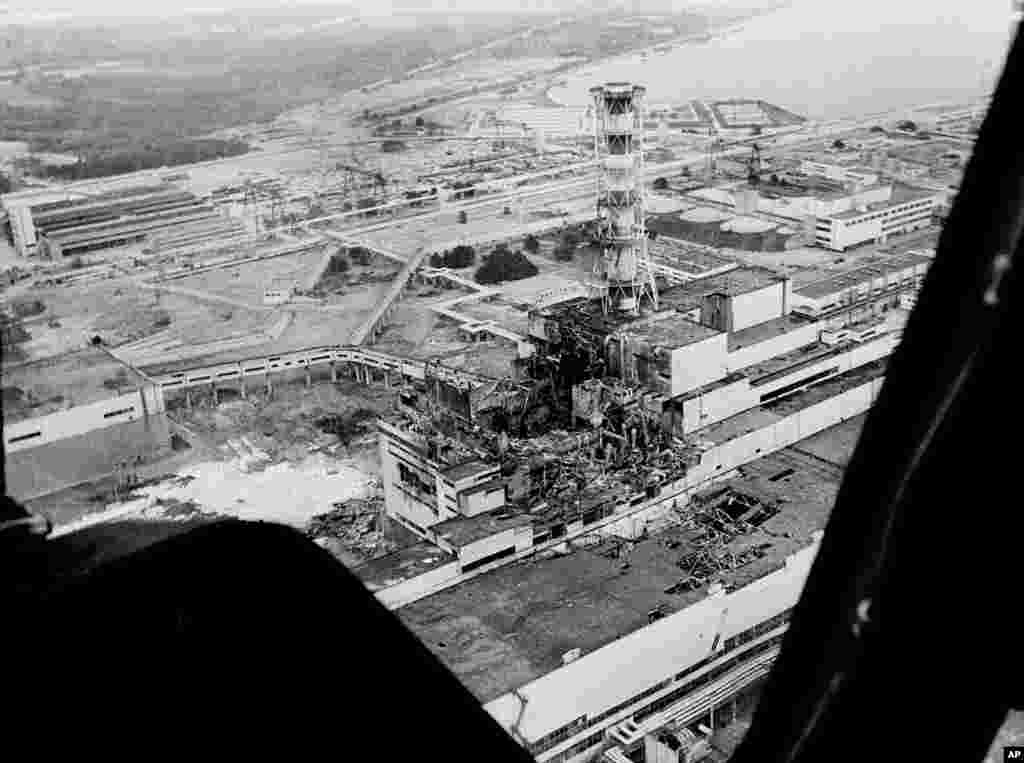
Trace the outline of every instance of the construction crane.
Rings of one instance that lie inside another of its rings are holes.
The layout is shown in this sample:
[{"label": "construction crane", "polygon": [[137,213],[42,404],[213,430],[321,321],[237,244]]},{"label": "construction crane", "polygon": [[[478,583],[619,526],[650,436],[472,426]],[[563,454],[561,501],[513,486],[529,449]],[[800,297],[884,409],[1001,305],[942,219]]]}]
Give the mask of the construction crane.
[{"label": "construction crane", "polygon": [[749,186],[758,186],[760,179],[760,175],[762,168],[762,162],[760,150],[758,145],[755,142],[752,146],[751,154],[746,163],[747,169],[747,178]]}]

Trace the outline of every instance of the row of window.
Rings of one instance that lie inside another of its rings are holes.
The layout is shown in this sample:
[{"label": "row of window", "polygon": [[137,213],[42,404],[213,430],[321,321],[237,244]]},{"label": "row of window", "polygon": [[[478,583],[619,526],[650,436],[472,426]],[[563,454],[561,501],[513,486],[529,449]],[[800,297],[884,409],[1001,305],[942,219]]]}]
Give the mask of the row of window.
[{"label": "row of window", "polygon": [[883,226],[886,231],[890,230],[894,227],[906,224],[910,222],[930,220],[931,212],[914,211],[899,216],[895,216],[891,219],[884,222]]},{"label": "row of window", "polygon": [[783,611],[769,619],[726,640],[723,645],[724,652],[728,652],[742,644],[747,643],[787,622],[790,617],[792,612],[792,608]]},{"label": "row of window", "polygon": [[[641,711],[634,715],[634,720],[638,722],[665,708],[701,687],[719,678],[740,664],[781,644],[783,634],[779,634],[749,651],[734,657],[690,683],[653,702]],[[606,735],[603,729],[578,742],[550,759],[546,763],[561,763],[600,744]]]},{"label": "row of window", "polygon": [[635,721],[639,722],[670,706],[687,695],[718,679],[742,663],[781,644],[785,633],[780,633],[749,650],[737,655],[685,685],[651,703],[633,716]]},{"label": "row of window", "polygon": [[9,438],[8,442],[11,444],[24,441],[35,438],[42,437],[42,430],[16,436]]},{"label": "row of window", "polygon": [[922,277],[911,274],[906,274],[901,276],[898,281],[894,279],[884,287],[876,287],[868,291],[866,290],[859,294],[855,294],[853,301],[842,302],[835,301],[819,306],[817,312],[822,313],[835,309],[848,309],[870,299],[883,297],[897,289],[904,289],[913,285],[918,285]]},{"label": "row of window", "polygon": [[431,481],[422,479],[417,471],[410,468],[404,463],[400,461],[397,463],[400,481],[418,492],[427,494],[432,496],[436,494],[436,484]]},{"label": "row of window", "polygon": [[122,415],[126,413],[130,413],[134,412],[134,406],[130,406],[130,407],[118,409],[104,413],[102,418],[111,418]]},{"label": "row of window", "polygon": [[[668,678],[631,697],[587,721],[585,716],[538,739],[530,747],[532,754],[538,755],[553,747],[582,730],[597,724],[671,685],[686,678],[740,645],[751,641],[786,622],[791,614],[792,609],[786,609],[778,614],[726,640],[721,653],[713,654]],[[676,699],[683,694],[696,688],[696,684],[688,684],[666,696]],[[638,719],[657,711],[648,712],[646,708],[641,712],[647,715],[633,714]],[[717,667],[712,673],[719,675]],[[738,656],[744,658],[750,655],[746,654]]]},{"label": "row of window", "polygon": [[763,404],[821,380],[838,372],[838,367],[831,367],[808,376],[797,381],[787,384],[772,391],[764,394],[759,397],[759,402]]},{"label": "row of window", "polygon": [[465,574],[474,570],[501,559],[506,558],[515,554],[516,550],[515,546],[514,545],[480,558],[472,562],[461,565],[461,572]]},{"label": "row of window", "polygon": [[888,220],[901,215],[920,213],[923,209],[932,205],[932,200],[929,199],[924,201],[914,202],[905,207],[902,207],[895,211],[891,208],[862,217],[852,219],[847,222],[848,225],[858,224],[875,220],[881,218]]}]

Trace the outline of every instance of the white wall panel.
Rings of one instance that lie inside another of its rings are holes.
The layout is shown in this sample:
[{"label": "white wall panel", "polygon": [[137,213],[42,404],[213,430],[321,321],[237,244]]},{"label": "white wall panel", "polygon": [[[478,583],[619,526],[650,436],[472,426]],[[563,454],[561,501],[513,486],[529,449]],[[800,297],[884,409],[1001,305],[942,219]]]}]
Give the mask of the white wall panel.
[{"label": "white wall panel", "polygon": [[43,445],[103,428],[135,420],[148,415],[158,414],[164,410],[163,394],[157,387],[141,388],[127,394],[25,420],[14,422],[2,428],[6,452],[10,453]]}]

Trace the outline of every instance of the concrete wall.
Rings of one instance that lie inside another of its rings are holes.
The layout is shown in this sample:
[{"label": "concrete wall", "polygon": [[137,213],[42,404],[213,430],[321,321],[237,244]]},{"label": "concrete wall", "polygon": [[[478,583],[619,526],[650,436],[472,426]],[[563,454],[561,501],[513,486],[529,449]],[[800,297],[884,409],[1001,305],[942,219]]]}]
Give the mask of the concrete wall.
[{"label": "concrete wall", "polygon": [[721,641],[794,605],[801,592],[818,544],[812,544],[793,555],[785,566],[748,587],[729,593],[718,593],[639,630],[523,686],[518,692],[527,700],[525,708],[516,696],[507,694],[485,705],[485,709],[506,729],[511,728],[523,712],[518,728],[527,740],[535,740],[573,721],[582,715],[595,716],[711,655],[716,638]]},{"label": "concrete wall", "polygon": [[876,398],[884,379],[878,378],[788,416],[781,418],[772,424],[718,445],[705,453],[700,465],[690,473],[697,482],[717,474],[725,474],[750,461],[795,443],[868,410]]},{"label": "concrete wall", "polygon": [[514,542],[517,553],[529,550],[533,545],[533,529],[532,525],[526,525],[514,528]]},{"label": "concrete wall", "polygon": [[809,323],[793,330],[729,352],[726,357],[727,372],[733,372],[781,355],[817,341],[819,337],[820,326]]},{"label": "concrete wall", "polygon": [[[685,434],[724,420],[759,405],[761,396],[834,366],[838,369],[836,373],[842,373],[891,354],[902,337],[897,333],[890,333],[872,341],[861,344],[850,345],[846,353],[825,358],[769,383],[755,387],[745,378],[684,401],[681,414],[673,424],[678,434]],[[815,340],[820,327],[812,324],[762,344],[775,345],[776,350],[763,350],[768,358]],[[760,354],[759,345],[751,347]],[[734,353],[728,355],[731,360]]]},{"label": "concrete wall", "polygon": [[[385,497],[385,505],[387,513],[394,516],[400,516],[425,529],[443,520],[457,515],[454,510],[444,511],[439,505],[437,493],[433,496],[417,493],[410,487],[404,488],[400,475],[398,465],[402,463],[418,472],[426,480],[436,480],[435,476],[418,455],[407,450],[400,439],[392,436],[382,424],[378,440],[381,475]],[[392,453],[392,449],[401,454],[402,462]]]},{"label": "concrete wall", "polygon": [[841,220],[835,221],[832,228],[832,234],[829,239],[827,245],[831,248],[839,250],[865,242],[876,240],[882,236],[882,218],[877,218],[873,220],[854,222],[848,224]]},{"label": "concrete wall", "polygon": [[147,385],[134,392],[38,417],[12,423],[2,428],[6,453],[13,453],[47,444],[86,433],[92,430],[113,426],[163,412],[164,400],[161,390],[154,385]]},{"label": "concrete wall", "polygon": [[375,593],[376,598],[390,609],[394,609],[417,600],[429,593],[438,586],[458,577],[460,573],[458,562],[454,561],[447,564],[383,589]]},{"label": "concrete wall", "polygon": [[516,546],[515,528],[508,529],[478,540],[459,548],[459,562],[463,566],[490,555]]},{"label": "concrete wall", "polygon": [[4,467],[7,494],[19,501],[26,501],[116,473],[123,463],[133,464],[140,456],[145,463],[161,457],[170,451],[171,430],[165,414],[156,414],[54,441],[43,446],[7,453]]},{"label": "concrete wall", "polygon": [[669,396],[676,397],[720,378],[726,374],[727,335],[723,333],[673,350],[671,354],[671,382]]},{"label": "concrete wall", "polygon": [[739,331],[783,315],[785,288],[783,280],[758,290],[734,296],[730,299],[733,317],[732,326],[732,331]]},{"label": "concrete wall", "polygon": [[27,206],[17,205],[10,208],[9,215],[15,247],[19,255],[26,256],[34,251],[37,243],[37,239],[31,213]]},{"label": "concrete wall", "polygon": [[776,615],[781,611],[793,607],[797,602],[802,585],[796,582],[806,580],[817,549],[815,544],[787,557],[784,568],[732,592],[725,597],[721,630],[722,641],[730,638]]},{"label": "concrete wall", "polygon": [[851,345],[848,351],[838,355],[828,356],[817,362],[801,368],[798,372],[776,379],[769,383],[757,386],[754,390],[759,398],[776,390],[810,377],[831,367],[837,367],[836,374],[844,373],[857,367],[889,355],[900,341],[900,334],[891,333],[861,344]]},{"label": "concrete wall", "polygon": [[687,433],[729,417],[757,405],[758,393],[753,390],[747,378],[742,378],[737,381],[684,401],[682,405],[682,419],[675,422],[676,433]]},{"label": "concrete wall", "polygon": [[506,500],[504,486],[498,486],[486,491],[482,490],[467,494],[459,497],[459,508],[461,513],[468,517],[488,512],[504,505]]}]

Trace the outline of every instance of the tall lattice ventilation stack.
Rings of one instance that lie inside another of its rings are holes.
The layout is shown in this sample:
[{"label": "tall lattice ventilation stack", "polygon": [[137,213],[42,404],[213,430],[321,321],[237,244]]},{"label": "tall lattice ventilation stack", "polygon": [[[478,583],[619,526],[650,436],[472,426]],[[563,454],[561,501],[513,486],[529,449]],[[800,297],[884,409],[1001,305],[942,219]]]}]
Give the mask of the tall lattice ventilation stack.
[{"label": "tall lattice ventilation stack", "polygon": [[645,88],[628,83],[610,83],[590,89],[594,99],[595,152],[599,165],[598,198],[598,244],[602,253],[595,259],[591,284],[595,296],[600,296],[605,313],[615,310],[637,313],[645,299],[656,309],[658,297],[654,277],[647,258],[647,235],[645,227],[643,175],[643,127],[642,104]]}]

